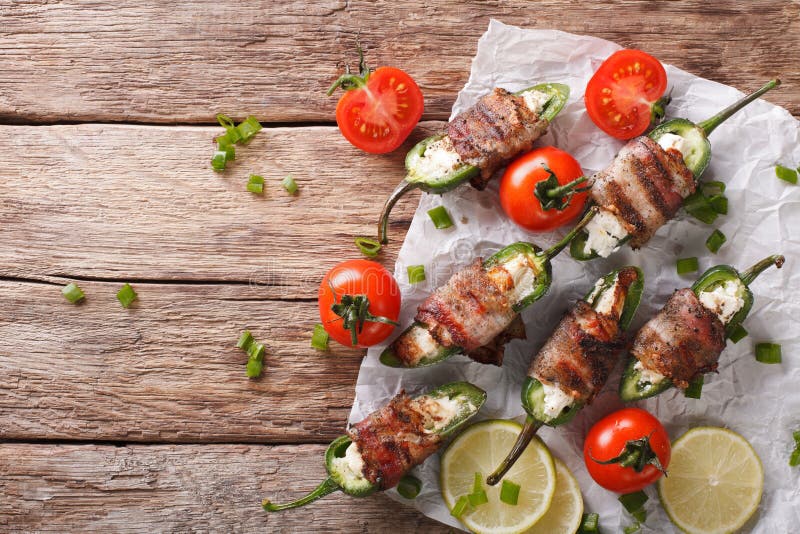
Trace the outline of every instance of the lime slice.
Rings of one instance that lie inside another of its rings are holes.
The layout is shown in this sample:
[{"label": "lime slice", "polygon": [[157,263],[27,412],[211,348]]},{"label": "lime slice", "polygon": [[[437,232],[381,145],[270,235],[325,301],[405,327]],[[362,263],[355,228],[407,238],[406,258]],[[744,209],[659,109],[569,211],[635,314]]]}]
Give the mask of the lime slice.
[{"label": "lime slice", "polygon": [[[556,485],[556,473],[553,460],[546,446],[537,437],[528,447],[504,478],[520,486],[517,505],[510,505],[499,500],[502,482],[494,486],[482,485],[488,497],[488,502],[467,509],[460,519],[466,527],[478,534],[487,533],[496,534],[521,532],[529,528],[545,514],[553,498]],[[473,493],[475,473],[480,473],[482,480],[495,469],[506,456],[522,429],[521,425],[513,421],[503,420],[489,420],[472,425],[457,437],[448,447],[441,458],[441,492],[447,507],[452,510],[459,497]]]},{"label": "lime slice", "polygon": [[727,429],[712,427],[700,427],[689,430],[672,445],[672,456],[668,468],[668,476],[660,479],[658,483],[659,496],[666,512],[674,524],[687,533],[724,533],[736,531],[742,527],[757,509],[762,496],[764,475],[761,462],[753,448],[743,437]]},{"label": "lime slice", "polygon": [[548,510],[534,526],[524,533],[529,534],[575,533],[580,526],[583,512],[583,500],[578,482],[563,462],[554,457],[557,479],[553,499]]}]

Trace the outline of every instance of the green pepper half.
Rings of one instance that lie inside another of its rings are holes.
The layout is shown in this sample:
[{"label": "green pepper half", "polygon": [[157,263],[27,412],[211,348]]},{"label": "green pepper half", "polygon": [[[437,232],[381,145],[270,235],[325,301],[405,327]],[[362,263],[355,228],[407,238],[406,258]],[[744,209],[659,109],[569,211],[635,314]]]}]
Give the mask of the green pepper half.
[{"label": "green pepper half", "polygon": [[[265,511],[272,512],[294,508],[308,504],[336,491],[340,491],[354,497],[365,497],[375,492],[387,489],[371,483],[364,478],[353,480],[337,469],[335,459],[343,458],[352,442],[350,436],[344,435],[335,439],[328,447],[325,454],[325,463],[328,476],[320,485],[307,495],[300,499],[284,504],[275,504],[266,499],[262,502],[262,506]],[[460,405],[459,411],[446,426],[434,433],[445,437],[450,436],[456,432],[480,410],[486,399],[486,392],[469,382],[453,382],[438,387],[423,395],[435,399],[446,397],[458,401]]]},{"label": "green pepper half", "polygon": [[[692,291],[699,296],[702,292],[712,291],[725,282],[739,279],[744,287],[744,291],[741,296],[744,302],[742,306],[725,325],[726,334],[728,338],[746,318],[752,307],[754,298],[749,286],[763,271],[773,265],[779,268],[783,265],[785,258],[780,255],[772,255],[760,261],[745,271],[741,273],[731,266],[725,265],[720,265],[712,267],[703,273],[700,277],[691,287]],[[619,391],[620,398],[626,402],[632,402],[655,396],[673,387],[672,382],[666,378],[654,384],[643,379],[641,371],[634,369],[637,359],[631,355],[627,362],[620,382]]]},{"label": "green pepper half", "polygon": [[[388,221],[390,213],[397,201],[410,191],[417,189],[434,194],[442,194],[451,190],[468,181],[480,173],[480,169],[467,163],[463,163],[444,176],[432,176],[420,170],[420,161],[429,145],[443,138],[447,134],[438,134],[422,140],[415,145],[408,153],[405,160],[407,174],[405,178],[392,193],[385,203],[380,218],[378,228],[379,241],[383,244],[388,243],[387,231]],[[546,94],[549,98],[545,103],[538,117],[549,122],[553,120],[561,110],[569,98],[569,87],[563,84],[553,83],[543,83],[513,93],[518,96],[525,92],[533,90]]]}]

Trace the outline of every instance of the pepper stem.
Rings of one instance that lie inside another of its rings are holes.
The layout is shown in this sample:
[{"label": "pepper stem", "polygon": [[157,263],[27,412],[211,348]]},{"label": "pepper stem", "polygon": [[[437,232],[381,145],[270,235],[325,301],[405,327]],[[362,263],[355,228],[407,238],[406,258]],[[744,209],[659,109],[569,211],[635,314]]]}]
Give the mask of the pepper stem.
[{"label": "pepper stem", "polygon": [[576,236],[579,232],[583,230],[600,209],[596,206],[592,206],[587,212],[581,220],[569,233],[565,235],[563,239],[548,249],[541,253],[548,261],[560,253]]},{"label": "pepper stem", "polygon": [[388,242],[387,232],[389,216],[393,208],[398,201],[409,192],[417,188],[418,184],[410,182],[404,179],[395,189],[391,194],[385,203],[381,212],[378,225],[378,239],[381,244],[387,244]]},{"label": "pepper stem", "polygon": [[262,500],[262,508],[268,512],[274,512],[303,506],[319,499],[340,489],[340,486],[329,476],[315,489],[303,498],[284,504],[274,504],[268,499]]},{"label": "pepper stem", "polygon": [[496,485],[516,462],[519,458],[542,425],[542,423],[529,416],[526,420],[523,428],[511,450],[501,464],[492,474],[487,477],[486,481],[488,485],[492,486]]},{"label": "pepper stem", "polygon": [[755,100],[768,91],[780,85],[780,80],[776,78],[768,82],[758,90],[750,94],[706,120],[698,123],[698,127],[702,130],[707,137],[714,129],[731,116],[750,103]]},{"label": "pepper stem", "polygon": [[773,265],[780,269],[784,263],[785,259],[784,255],[772,255],[758,262],[742,273],[740,273],[740,279],[747,287],[764,271]]}]

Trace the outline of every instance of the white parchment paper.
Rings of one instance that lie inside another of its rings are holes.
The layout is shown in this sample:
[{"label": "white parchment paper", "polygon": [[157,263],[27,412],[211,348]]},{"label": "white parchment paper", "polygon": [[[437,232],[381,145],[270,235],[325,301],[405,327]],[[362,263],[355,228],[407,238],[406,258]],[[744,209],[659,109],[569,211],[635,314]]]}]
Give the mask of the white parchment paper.
[{"label": "white parchment paper", "polygon": [[[701,270],[723,262],[743,269],[765,256],[780,252],[788,258],[783,269],[766,271],[752,286],[756,302],[745,325],[751,336],[724,350],[717,375],[707,375],[701,400],[687,399],[674,390],[639,404],[663,421],[673,440],[694,425],[728,426],[752,442],[765,467],[765,489],[759,512],[746,529],[753,532],[789,533],[800,525],[800,469],[787,466],[793,443],[791,432],[800,428],[800,190],[775,178],[774,164],[800,165],[800,123],[784,109],[759,99],[727,121],[710,136],[714,156],[703,178],[725,181],[730,204],[729,215],[720,217],[715,224],[729,239],[715,256],[703,246],[713,228],[683,214],[660,230],[645,248],[635,253],[626,246],[610,258],[578,263],[566,251],[553,261],[554,282],[549,294],[523,312],[528,340],[511,342],[502,368],[477,364],[460,355],[428,369],[390,369],[377,361],[383,345],[370,349],[361,367],[350,422],[356,422],[384,404],[402,388],[413,394],[450,381],[469,380],[488,391],[488,401],[476,419],[521,417],[520,390],[531,357],[549,335],[562,313],[588,290],[600,275],[625,264],[641,266],[646,276],[645,294],[632,328],[638,328],[659,309],[674,289],[690,286],[697,275],[678,277],[675,267],[676,258],[698,256]],[[479,41],[470,76],[453,109],[454,116],[497,86],[513,91],[548,80],[568,84],[573,94],[538,146],[553,144],[573,154],[587,174],[604,168],[622,145],[594,126],[584,109],[583,93],[589,78],[602,61],[621,46],[604,40],[552,30],[525,30],[493,21]],[[519,240],[532,241],[546,248],[566,232],[533,234],[519,228],[507,219],[499,206],[496,181],[484,193],[465,186],[443,196],[423,195],[396,263],[395,274],[403,294],[402,329],[411,322],[418,304],[434,289],[477,256],[486,257],[503,246]],[[620,371],[618,367],[603,392],[568,425],[555,429],[544,427],[539,433],[552,451],[568,465],[580,482],[587,511],[599,512],[601,528],[610,533],[632,523],[613,494],[596,485],[586,472],[581,453],[585,434],[594,422],[622,405],[616,394]],[[744,95],[740,91],[665,65],[673,98],[667,116],[701,121]],[[440,498],[438,482],[439,458],[435,456],[413,471],[423,482],[423,491],[415,501],[404,500],[393,489],[387,494],[444,523],[461,528]],[[646,532],[676,532],[658,503],[656,492],[650,487]],[[781,343],[784,363],[771,366],[755,362],[753,346],[758,340]],[[456,225],[445,231],[435,229],[425,212],[443,203],[449,211]],[[406,266],[424,264],[428,280],[415,286],[408,285]]]}]

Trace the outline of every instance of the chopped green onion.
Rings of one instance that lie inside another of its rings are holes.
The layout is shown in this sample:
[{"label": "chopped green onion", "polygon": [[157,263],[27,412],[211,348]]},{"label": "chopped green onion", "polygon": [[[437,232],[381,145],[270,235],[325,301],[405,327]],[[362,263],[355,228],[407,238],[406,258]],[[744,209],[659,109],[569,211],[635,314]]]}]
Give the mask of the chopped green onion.
[{"label": "chopped green onion", "polygon": [[117,293],[117,298],[121,304],[125,308],[129,308],[132,303],[137,299],[137,294],[131,286],[130,284],[126,283],[122,287]]},{"label": "chopped green onion", "polygon": [[264,180],[263,176],[251,174],[249,178],[247,186],[247,190],[252,193],[259,194],[263,194],[264,184]]},{"label": "chopped green onion", "polygon": [[797,446],[800,447],[800,430],[793,432],[793,438]]},{"label": "chopped green onion", "polygon": [[634,534],[641,531],[641,523],[637,522],[624,528],[623,531],[624,534]]},{"label": "chopped green onion", "polygon": [[265,351],[264,344],[252,342],[247,351],[249,357],[246,368],[246,375],[250,378],[256,378],[261,375],[263,366],[263,359]]},{"label": "chopped green onion", "polygon": [[241,143],[248,143],[254,135],[262,129],[262,126],[254,116],[248,116],[245,120],[236,127],[236,129],[241,138]]},{"label": "chopped green onion", "polygon": [[695,272],[699,270],[699,262],[697,257],[692,257],[688,258],[678,259],[676,263],[677,273],[678,275],[682,275]]},{"label": "chopped green onion", "polygon": [[648,496],[642,491],[635,492],[621,495],[617,498],[629,514],[632,514],[637,511],[643,509],[644,504],[648,501]]},{"label": "chopped green onion", "polygon": [[699,220],[707,224],[712,224],[716,219],[718,214],[709,201],[708,198],[703,195],[702,191],[697,191],[684,199],[683,204],[685,211]]},{"label": "chopped green onion", "polygon": [[583,514],[581,523],[578,532],[580,534],[595,534],[599,532],[599,514],[595,513],[590,513],[588,514]]},{"label": "chopped green onion", "polygon": [[709,199],[709,203],[716,213],[723,215],[726,215],[728,212],[728,200],[726,196],[720,195],[715,195]]},{"label": "chopped green onion", "polygon": [[227,130],[225,134],[219,136],[214,139],[220,148],[224,146],[228,146],[233,145],[240,141],[240,137],[236,129],[232,128]]},{"label": "chopped green onion", "polygon": [[721,181],[707,181],[700,184],[699,188],[706,197],[723,196],[726,189],[725,183]]},{"label": "chopped green onion", "polygon": [[311,340],[311,344],[312,348],[322,351],[328,350],[329,336],[327,332],[321,324],[316,324],[313,331]]},{"label": "chopped green onion", "polygon": [[789,183],[794,184],[798,184],[798,172],[800,172],[800,168],[797,170],[780,165],[777,165],[775,169],[776,176],[780,179]]},{"label": "chopped green onion", "polygon": [[263,366],[263,362],[259,360],[249,359],[246,366],[246,376],[249,378],[258,378],[262,374]]},{"label": "chopped green onion", "polygon": [[711,234],[706,241],[706,246],[709,251],[713,253],[717,253],[721,247],[726,241],[726,237],[723,233],[718,230],[714,230]]},{"label": "chopped green onion", "polygon": [[415,499],[420,493],[422,484],[421,481],[412,475],[405,475],[400,480],[397,486],[397,492],[403,497],[410,500]]},{"label": "chopped green onion", "polygon": [[457,518],[461,518],[466,511],[469,506],[469,500],[466,495],[462,495],[457,501],[450,513],[453,517]]},{"label": "chopped green onion", "polygon": [[452,220],[449,214],[444,206],[439,206],[432,209],[427,212],[427,213],[434,224],[435,228],[440,229],[445,229],[453,226]]},{"label": "chopped green onion", "polygon": [[520,485],[504,479],[502,483],[500,495],[500,499],[503,503],[514,506],[518,505],[518,498],[520,490]]},{"label": "chopped green onion", "polygon": [[265,346],[261,343],[252,342],[249,346],[247,350],[248,355],[250,359],[262,360],[265,352]]},{"label": "chopped green onion", "polygon": [[213,155],[211,161],[211,165],[213,170],[217,171],[221,171],[226,168],[227,154],[226,150],[216,150]]},{"label": "chopped green onion", "polygon": [[488,502],[488,497],[484,489],[479,490],[481,491],[474,492],[468,495],[468,499],[471,506],[475,507],[484,504]]},{"label": "chopped green onion", "polygon": [[799,465],[800,465],[800,447],[797,447],[792,453],[790,457],[789,464],[791,467],[795,467]]},{"label": "chopped green onion", "polygon": [[242,349],[248,352],[253,342],[255,340],[249,330],[244,330],[240,335],[237,341],[236,346],[237,348]]},{"label": "chopped green onion", "polygon": [[746,329],[740,325],[737,325],[735,329],[731,333],[728,338],[735,344],[749,335]]},{"label": "chopped green onion", "polygon": [[74,283],[71,283],[62,288],[62,294],[70,303],[74,304],[84,299],[85,295],[83,291]]},{"label": "chopped green onion", "polygon": [[684,396],[687,398],[699,399],[701,398],[702,388],[704,384],[704,378],[702,374],[695,379],[691,382],[684,392]]},{"label": "chopped green onion", "polygon": [[292,175],[288,175],[282,179],[282,184],[283,188],[291,195],[294,195],[298,190],[298,186]]},{"label": "chopped green onion", "polygon": [[357,247],[362,254],[368,257],[373,257],[377,256],[383,246],[376,240],[365,237],[356,237],[354,241]]},{"label": "chopped green onion", "polygon": [[229,144],[225,144],[219,143],[217,150],[225,152],[226,156],[226,161],[235,161],[235,149],[233,145]]},{"label": "chopped green onion", "polygon": [[217,114],[216,117],[219,124],[228,131],[235,128],[235,122],[229,116],[222,114]]},{"label": "chopped green onion", "polygon": [[426,280],[426,276],[425,272],[424,265],[417,265],[413,266],[407,266],[408,282],[411,284],[416,284],[422,282]]},{"label": "chopped green onion", "polygon": [[477,493],[483,490],[482,476],[481,473],[477,472],[474,474],[474,478],[473,487],[472,493]]},{"label": "chopped green onion", "polygon": [[755,347],[755,357],[758,362],[769,364],[781,363],[782,359],[781,351],[781,347],[779,344],[769,343],[758,343]]}]

